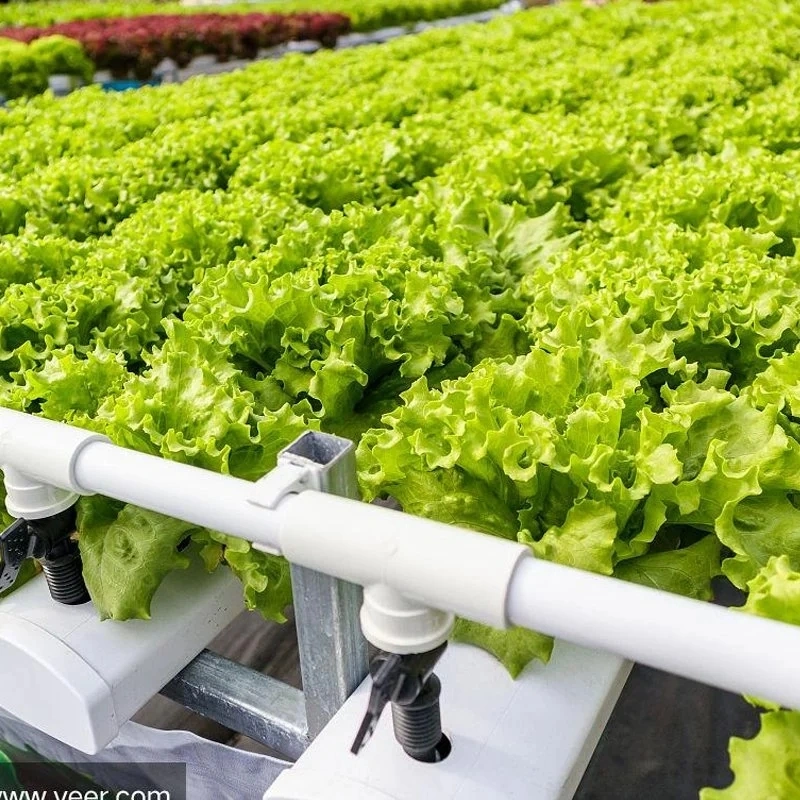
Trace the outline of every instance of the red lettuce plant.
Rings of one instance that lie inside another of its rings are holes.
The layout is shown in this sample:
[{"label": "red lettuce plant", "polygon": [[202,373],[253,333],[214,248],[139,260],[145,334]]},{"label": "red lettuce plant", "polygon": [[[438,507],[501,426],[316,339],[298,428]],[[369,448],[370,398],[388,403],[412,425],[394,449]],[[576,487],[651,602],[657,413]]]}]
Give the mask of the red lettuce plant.
[{"label": "red lettuce plant", "polygon": [[131,74],[141,79],[148,79],[157,65],[165,58],[171,58],[182,68],[198,55],[211,54],[224,61],[233,58],[254,58],[259,50],[293,40],[315,40],[326,46],[333,46],[339,36],[349,31],[352,25],[348,16],[332,13],[295,13],[291,14],[261,13],[227,14],[204,13],[192,15],[152,15],[128,18],[112,18],[75,21],[43,27],[0,28],[0,36],[27,43],[45,36],[60,35],[78,41],[98,68],[110,70],[115,77],[122,77]]}]

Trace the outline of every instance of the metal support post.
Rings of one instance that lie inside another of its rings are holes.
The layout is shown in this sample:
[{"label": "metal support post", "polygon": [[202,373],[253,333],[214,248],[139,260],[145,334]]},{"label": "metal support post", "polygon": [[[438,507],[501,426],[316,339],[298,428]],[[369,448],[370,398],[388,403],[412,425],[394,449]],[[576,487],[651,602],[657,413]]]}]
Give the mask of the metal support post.
[{"label": "metal support post", "polygon": [[[309,738],[313,740],[368,674],[368,645],[361,632],[359,617],[363,594],[360,586],[344,582],[318,572],[293,565],[291,571],[303,686],[306,706]],[[358,498],[354,444],[348,440],[310,431],[282,452],[278,462],[314,468],[318,490],[354,499]]]},{"label": "metal support post", "polygon": [[[302,693],[272,678],[206,651],[199,656],[162,690],[162,694],[203,715],[269,746],[292,759],[297,759],[368,674],[368,645],[361,632],[359,617],[362,601],[362,587],[329,577],[316,571],[292,565],[291,570],[303,689]],[[310,488],[350,498],[358,498],[353,442],[331,435],[308,431],[280,454],[277,467],[269,476],[271,488],[278,494],[291,489],[293,477],[301,468]]]}]

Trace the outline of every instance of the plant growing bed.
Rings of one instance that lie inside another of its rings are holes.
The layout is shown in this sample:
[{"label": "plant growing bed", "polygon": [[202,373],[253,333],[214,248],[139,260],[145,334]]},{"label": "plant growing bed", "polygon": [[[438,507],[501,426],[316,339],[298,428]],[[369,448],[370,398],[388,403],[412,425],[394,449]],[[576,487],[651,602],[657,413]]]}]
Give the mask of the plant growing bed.
[{"label": "plant growing bed", "polygon": [[91,80],[94,68],[78,43],[60,36],[50,36],[28,45],[0,38],[0,97],[6,100],[40,93],[47,88],[49,78],[54,75],[66,75],[83,80]]},{"label": "plant growing bed", "polygon": [[[747,611],[796,622],[798,603],[797,479],[800,435],[796,422],[800,312],[795,238],[800,235],[796,119],[800,17],[794,7],[770,1],[620,4],[598,9],[559,6],[476,27],[426,33],[377,48],[262,64],[232,76],[112,98],[92,91],[13,106],[0,120],[0,274],[2,278],[0,371],[4,404],[103,431],[120,444],[252,479],[270,469],[279,448],[309,426],[360,439],[359,463],[364,496],[391,495],[410,511],[526,542],[539,556],[704,599],[720,571],[748,593]],[[289,596],[286,565],[236,540],[98,499],[83,501],[79,528],[87,576],[97,606],[115,619],[146,616],[155,586],[196,554],[212,569],[225,562],[241,577],[249,606],[278,618]],[[735,747],[738,785],[754,797],[771,780],[793,781],[784,768],[798,731],[796,713],[766,712],[763,739]],[[552,642],[542,636],[498,633],[462,623],[457,635],[493,650],[513,670],[549,654]]]},{"label": "plant growing bed", "polygon": [[80,44],[97,69],[110,71],[114,77],[123,78],[131,74],[139,80],[149,80],[156,66],[169,57],[181,68],[200,55],[211,54],[224,61],[233,58],[254,58],[261,49],[296,40],[315,40],[327,46],[334,45],[338,37],[349,30],[350,24],[347,16],[332,14],[251,14],[154,15],[131,18],[112,18],[62,23],[43,28],[19,27],[0,29],[0,37],[27,43],[56,35],[69,38]]}]

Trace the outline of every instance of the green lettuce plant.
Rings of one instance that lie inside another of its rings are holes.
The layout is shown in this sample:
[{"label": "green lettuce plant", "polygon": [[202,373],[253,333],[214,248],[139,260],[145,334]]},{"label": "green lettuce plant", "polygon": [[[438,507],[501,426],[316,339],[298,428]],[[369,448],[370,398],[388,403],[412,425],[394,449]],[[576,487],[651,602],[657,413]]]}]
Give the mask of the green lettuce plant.
[{"label": "green lettuce plant", "polygon": [[[798,538],[800,281],[796,245],[800,230],[799,160],[793,124],[800,49],[800,10],[777,0],[643,4],[630,0],[599,9],[567,4],[452,30],[437,30],[382,46],[258,64],[237,74],[115,96],[85,89],[59,101],[44,96],[12,104],[0,117],[0,391],[4,405],[101,431],[125,446],[253,480],[272,468],[279,449],[309,427],[357,439],[359,476],[365,499],[391,494],[406,510],[525,543],[542,558],[702,599],[711,597],[711,579],[723,573],[748,594],[746,611],[797,623]],[[291,596],[287,566],[240,541],[100,499],[81,501],[79,528],[87,582],[103,617],[144,618],[163,575],[199,557],[210,570],[226,565],[241,577],[248,606],[278,619]],[[769,711],[758,739],[732,748],[737,781],[719,797],[792,796],[794,712]],[[460,620],[456,636],[489,649],[516,675],[532,659],[549,659],[552,641],[529,631],[499,632]]]}]

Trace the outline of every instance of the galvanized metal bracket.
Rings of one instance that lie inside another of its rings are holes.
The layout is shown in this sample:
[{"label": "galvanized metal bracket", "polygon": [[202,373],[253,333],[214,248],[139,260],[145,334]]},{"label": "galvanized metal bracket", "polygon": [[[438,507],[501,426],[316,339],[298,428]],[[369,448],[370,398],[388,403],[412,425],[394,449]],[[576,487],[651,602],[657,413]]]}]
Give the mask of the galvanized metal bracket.
[{"label": "galvanized metal bracket", "polygon": [[[359,616],[363,597],[362,587],[292,564],[291,573],[303,692],[260,673],[205,651],[161,691],[164,695],[201,714],[262,743],[291,759],[297,759],[368,674],[368,645],[361,632]],[[273,509],[288,495],[310,489],[358,499],[354,443],[346,439],[310,430],[280,452],[276,468],[254,484],[251,503]]]}]

